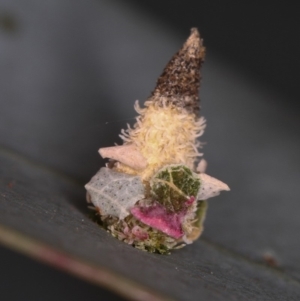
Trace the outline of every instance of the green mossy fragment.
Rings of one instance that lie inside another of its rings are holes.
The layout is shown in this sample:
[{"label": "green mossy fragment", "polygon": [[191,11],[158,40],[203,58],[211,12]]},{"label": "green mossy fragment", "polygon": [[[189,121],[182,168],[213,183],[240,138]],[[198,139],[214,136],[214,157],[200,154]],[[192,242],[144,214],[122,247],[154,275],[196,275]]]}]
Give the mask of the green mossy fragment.
[{"label": "green mossy fragment", "polygon": [[167,210],[175,212],[181,211],[184,207],[187,200],[192,196],[196,196],[199,190],[201,184],[198,176],[194,173],[187,167],[183,165],[167,165],[158,171],[153,177],[150,182],[152,194],[157,201],[167,208]]},{"label": "green mossy fragment", "polygon": [[[115,217],[109,216],[101,216],[96,210],[90,211],[90,218],[100,226],[112,234],[113,237],[130,244],[139,249],[145,251],[152,253],[164,254],[165,255],[170,254],[170,251],[177,245],[177,241],[163,233],[146,225],[142,223],[136,219],[131,215],[128,216],[122,221]],[[148,234],[148,238],[144,240],[135,239],[131,239],[129,243],[128,237],[132,231],[133,227],[138,225],[142,229]],[[127,234],[123,233],[125,228],[124,223],[126,224]]]},{"label": "green mossy fragment", "polygon": [[208,206],[208,205],[207,201],[203,201],[198,201],[197,209],[196,214],[196,220],[194,224],[195,227],[200,228],[202,227],[205,219]]}]

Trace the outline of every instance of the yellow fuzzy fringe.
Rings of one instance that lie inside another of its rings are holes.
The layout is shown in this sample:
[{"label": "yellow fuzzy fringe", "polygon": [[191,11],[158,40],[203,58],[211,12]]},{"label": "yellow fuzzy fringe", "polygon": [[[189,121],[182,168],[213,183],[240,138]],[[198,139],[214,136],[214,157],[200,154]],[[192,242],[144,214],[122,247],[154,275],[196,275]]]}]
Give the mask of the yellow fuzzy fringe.
[{"label": "yellow fuzzy fringe", "polygon": [[[143,171],[136,171],[123,164],[119,163],[117,168],[119,171],[131,174],[137,174],[141,176],[142,180],[148,181],[153,174],[164,165],[171,164],[183,164],[194,170],[194,167],[196,158],[203,155],[197,151],[201,144],[196,139],[203,134],[205,126],[205,120],[203,117],[199,118],[183,109],[168,105],[159,106],[157,101],[149,99],[145,104],[145,108],[140,108],[138,102],[135,103],[135,109],[140,115],[136,118],[137,122],[132,129],[128,125],[128,130],[123,130],[120,136],[123,140],[125,144],[134,143],[142,154],[147,159],[148,165]],[[159,103],[166,103],[163,100]]]}]

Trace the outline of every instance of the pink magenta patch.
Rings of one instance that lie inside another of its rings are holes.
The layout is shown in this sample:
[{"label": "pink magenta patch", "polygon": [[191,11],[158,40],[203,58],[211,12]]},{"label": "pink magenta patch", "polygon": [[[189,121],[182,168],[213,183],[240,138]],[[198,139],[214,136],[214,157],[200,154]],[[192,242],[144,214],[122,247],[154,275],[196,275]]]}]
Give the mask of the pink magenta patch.
[{"label": "pink magenta patch", "polygon": [[148,207],[133,207],[131,210],[132,215],[139,220],[145,224],[154,228],[172,237],[177,239],[183,236],[183,231],[181,225],[184,216],[184,212],[177,213],[173,213],[167,212],[165,208],[161,205],[158,202],[153,205]]},{"label": "pink magenta patch", "polygon": [[194,203],[195,199],[194,195],[193,197],[192,195],[186,202],[185,204],[188,206]]}]

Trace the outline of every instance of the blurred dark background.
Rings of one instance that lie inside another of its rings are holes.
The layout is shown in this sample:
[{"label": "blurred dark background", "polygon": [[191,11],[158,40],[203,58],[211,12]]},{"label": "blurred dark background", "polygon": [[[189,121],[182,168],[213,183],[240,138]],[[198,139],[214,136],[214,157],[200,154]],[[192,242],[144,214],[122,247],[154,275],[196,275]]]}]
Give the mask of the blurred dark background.
[{"label": "blurred dark background", "polygon": [[[294,1],[164,1],[112,0],[108,1],[74,1],[0,0],[0,146],[84,183],[90,178],[103,163],[97,153],[97,149],[120,141],[117,137],[120,129],[136,115],[132,107],[134,100],[139,99],[141,104],[148,97],[155,84],[156,79],[171,56],[177,51],[188,35],[191,27],[198,27],[207,48],[207,58],[203,72],[203,87],[201,94],[203,113],[208,118],[208,130],[204,140],[209,142],[204,151],[209,161],[209,173],[227,182],[232,189],[231,193],[212,204],[207,222],[206,239],[255,260],[259,260],[265,250],[275,251],[288,274],[299,277],[299,250],[298,187],[295,179],[299,178],[299,93],[298,84],[300,42],[299,9]],[[33,262],[5,249],[1,249],[1,269],[0,300],[74,300],[71,287],[76,287],[78,296],[88,291],[89,300],[113,300],[116,296],[59,272]],[[29,283],[16,276],[21,273],[25,279],[29,273],[33,280]],[[63,283],[71,289],[67,292],[55,289]],[[42,289],[47,281],[54,288],[46,292]]]},{"label": "blurred dark background", "polygon": [[146,3],[136,0],[131,0],[127,2],[134,4],[143,12],[149,15],[158,22],[167,26],[182,36],[186,35],[187,28],[194,26],[199,28],[208,49],[208,58],[213,55],[225,60],[240,71],[245,73],[254,80],[261,83],[268,88],[277,91],[281,94],[289,96],[290,105],[298,103],[299,93],[298,75],[300,64],[298,57],[300,52],[300,43],[299,39],[300,27],[298,15],[299,10],[297,2],[291,1],[284,2],[263,0],[259,1],[197,1],[193,0],[181,1],[164,1],[154,0]]}]

